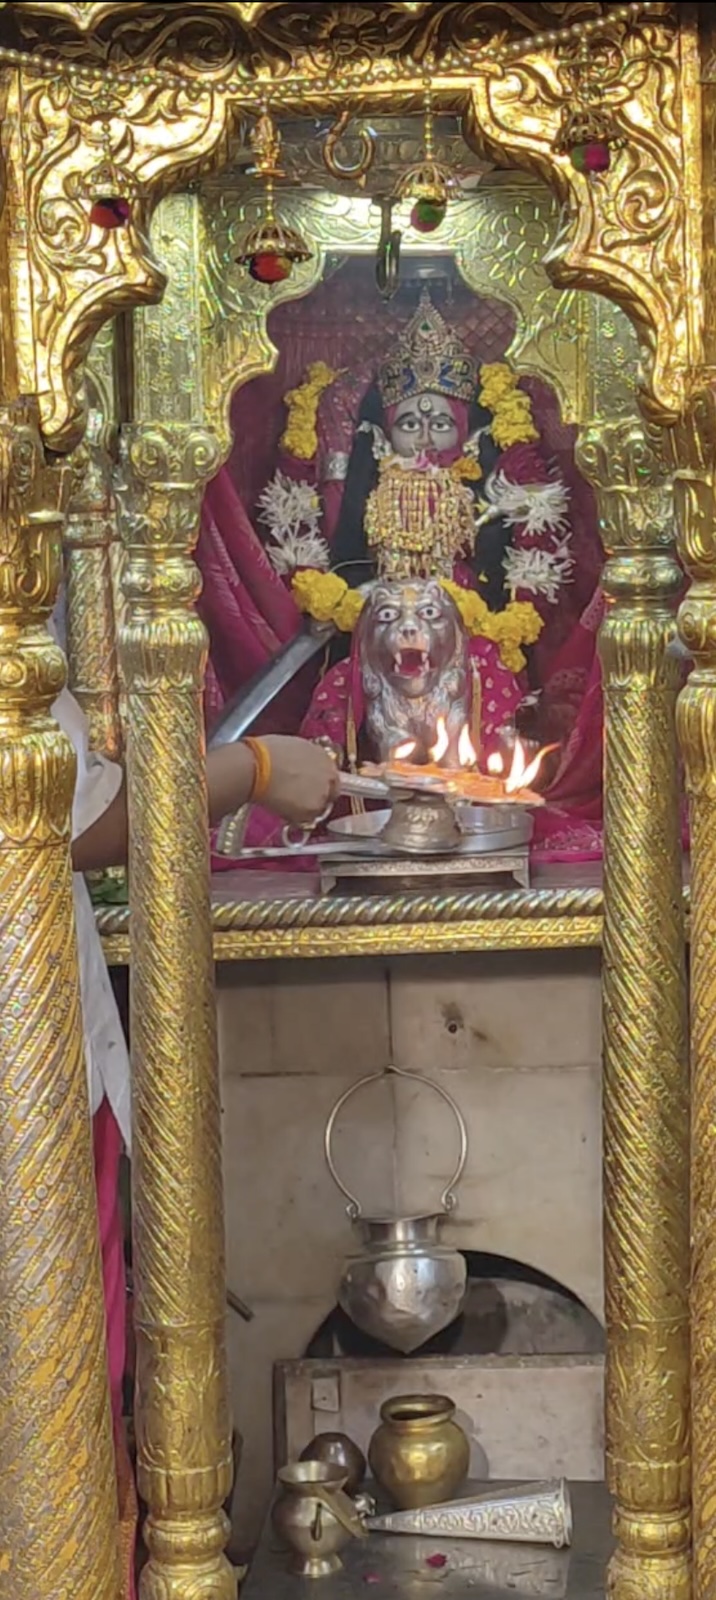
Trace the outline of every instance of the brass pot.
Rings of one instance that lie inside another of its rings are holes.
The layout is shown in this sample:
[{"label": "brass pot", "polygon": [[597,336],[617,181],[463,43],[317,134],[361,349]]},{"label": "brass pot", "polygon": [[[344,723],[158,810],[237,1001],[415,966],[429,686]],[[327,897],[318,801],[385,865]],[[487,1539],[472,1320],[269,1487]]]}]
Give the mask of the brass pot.
[{"label": "brass pot", "polygon": [[470,1446],[464,1431],[455,1421],[455,1405],[447,1397],[435,1395],[399,1396],[389,1400],[381,1407],[381,1424],[372,1438],[369,1450],[369,1464],[375,1480],[398,1510],[411,1510],[442,1503],[455,1497],[468,1477],[470,1461]]},{"label": "brass pot", "polygon": [[292,1569],[299,1576],[315,1579],[334,1574],[341,1570],[342,1564],[338,1553],[351,1537],[365,1537],[365,1529],[352,1502],[345,1493],[346,1473],[339,1469],[313,1460],[281,1469],[278,1476],[281,1492],[273,1507],[273,1522],[276,1533],[294,1554]]},{"label": "brass pot", "polygon": [[367,1465],[364,1455],[357,1445],[344,1433],[326,1432],[317,1435],[303,1451],[300,1458],[301,1462],[317,1461],[340,1471],[345,1475],[345,1488],[348,1495],[352,1497],[358,1494],[362,1487],[366,1475]]}]

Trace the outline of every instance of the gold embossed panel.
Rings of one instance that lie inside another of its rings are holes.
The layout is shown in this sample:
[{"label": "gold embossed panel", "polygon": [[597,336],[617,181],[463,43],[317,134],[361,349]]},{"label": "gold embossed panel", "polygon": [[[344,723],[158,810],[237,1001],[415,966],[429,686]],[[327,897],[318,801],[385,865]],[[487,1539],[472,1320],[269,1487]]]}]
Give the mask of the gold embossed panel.
[{"label": "gold embossed panel", "polygon": [[[329,257],[374,254],[378,242],[379,214],[368,195],[347,193],[316,170],[315,146],[293,142],[287,148],[287,168],[300,172],[304,159],[317,186],[306,191],[287,185],[279,200],[281,215],[304,235],[313,250],[313,260],[295,269],[290,280],[270,291],[254,282],[236,261],[246,231],[261,215],[262,199],[256,185],[238,172],[205,183],[197,193],[172,197],[160,204],[153,223],[153,246],[170,279],[165,301],[136,315],[135,357],[137,416],[145,420],[205,420],[229,450],[229,404],[235,388],[272,367],[277,356],[266,327],[270,311],[284,301],[309,294],[318,282]],[[565,421],[583,423],[604,416],[632,415],[637,409],[638,343],[632,326],[620,309],[570,288],[555,289],[542,266],[559,228],[559,207],[545,185],[528,175],[479,171],[479,187],[450,209],[444,226],[428,242],[409,228],[406,208],[396,211],[396,223],[404,229],[404,255],[453,255],[464,278],[477,295],[506,302],[516,314],[516,331],[509,354],[521,371],[547,380],[559,395]],[[390,148],[391,163],[406,159],[417,125],[407,124]],[[459,158],[460,140],[450,145],[452,160]]]}]

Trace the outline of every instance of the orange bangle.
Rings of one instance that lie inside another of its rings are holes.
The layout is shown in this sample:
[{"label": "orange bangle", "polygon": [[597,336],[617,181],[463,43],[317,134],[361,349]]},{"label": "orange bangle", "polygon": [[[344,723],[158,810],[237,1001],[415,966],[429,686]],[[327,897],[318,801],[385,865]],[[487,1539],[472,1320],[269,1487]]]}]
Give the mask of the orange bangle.
[{"label": "orange bangle", "polygon": [[261,801],[266,795],[270,785],[272,774],[272,765],[270,752],[263,740],[248,737],[241,742],[250,750],[254,760],[255,768],[254,778],[248,801],[254,803]]}]

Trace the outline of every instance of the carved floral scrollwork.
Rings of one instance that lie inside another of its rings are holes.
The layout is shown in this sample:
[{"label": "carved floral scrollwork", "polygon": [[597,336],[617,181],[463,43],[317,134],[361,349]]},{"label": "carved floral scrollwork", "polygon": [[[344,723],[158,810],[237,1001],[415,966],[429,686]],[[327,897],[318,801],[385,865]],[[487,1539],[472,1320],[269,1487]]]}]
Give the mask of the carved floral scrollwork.
[{"label": "carved floral scrollwork", "polygon": [[[139,193],[130,227],[109,232],[91,225],[88,204],[82,193],[82,177],[99,159],[102,120],[93,108],[92,84],[72,85],[63,77],[52,80],[30,73],[12,76],[9,111],[3,130],[4,154],[17,173],[17,187],[11,187],[7,202],[13,236],[10,275],[12,310],[18,345],[29,366],[31,350],[35,370],[24,373],[28,388],[38,389],[44,437],[54,450],[72,449],[81,435],[85,418],[82,384],[82,367],[99,327],[113,314],[161,297],[166,279],[148,244],[148,225],[152,207],[169,182],[179,182],[219,148],[228,118],[226,103],[207,91],[135,82],[124,87],[110,120],[114,156],[135,182]],[[34,313],[28,330],[28,276]]]},{"label": "carved floral scrollwork", "polygon": [[[550,3],[526,4],[519,0],[458,0],[436,5],[426,0],[383,0],[380,4],[334,3],[311,8],[283,2],[244,4],[239,0],[230,0],[203,18],[209,7],[186,7],[194,31],[200,21],[205,34],[218,25],[234,31],[235,53],[248,55],[256,64],[280,57],[287,64],[304,54],[316,64],[335,70],[363,59],[400,54],[416,64],[432,54],[439,60],[463,51],[473,55],[499,47],[508,37],[519,38],[603,16],[608,7],[599,0],[570,0],[565,4]],[[118,34],[140,27],[147,37],[157,40],[155,8],[128,4],[126,0],[100,0],[96,3],[64,4],[59,0],[16,5],[21,21],[35,13],[56,21],[66,35],[79,32],[92,38],[110,18]]]},{"label": "carved floral scrollwork", "polygon": [[215,436],[199,426],[169,424],[129,428],[123,436],[120,464],[115,485],[121,509],[126,559],[122,582],[128,615],[122,631],[122,661],[126,684],[142,691],[163,686],[202,689],[207,637],[193,606],[202,585],[192,554],[197,539],[201,496],[206,483],[217,469],[222,455]]},{"label": "carved floral scrollwork", "polygon": [[698,305],[689,299],[683,200],[692,183],[680,107],[688,92],[687,69],[680,47],[680,34],[666,13],[647,24],[615,24],[614,35],[600,46],[618,56],[614,72],[606,75],[603,108],[611,117],[621,146],[613,150],[611,170],[597,181],[575,171],[568,157],[554,152],[569,94],[570,63],[549,50],[477,77],[465,129],[472,143],[505,165],[511,159],[540,173],[556,188],[564,204],[563,224],[545,264],[556,283],[596,289],[620,305],[636,323],[648,368],[644,398],[656,421],[673,421],[683,407],[688,352],[697,337]]},{"label": "carved floral scrollwork", "polygon": [[645,547],[674,547],[674,485],[669,463],[665,458],[662,431],[645,426],[636,416],[610,424],[601,424],[587,431],[578,442],[579,468],[594,486],[598,496],[601,533],[609,551]]}]

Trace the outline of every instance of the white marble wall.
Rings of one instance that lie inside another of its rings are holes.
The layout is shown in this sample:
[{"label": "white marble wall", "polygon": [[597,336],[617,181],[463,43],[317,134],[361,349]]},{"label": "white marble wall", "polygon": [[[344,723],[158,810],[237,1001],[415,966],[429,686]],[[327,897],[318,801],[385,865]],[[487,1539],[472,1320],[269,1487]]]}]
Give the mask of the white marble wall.
[{"label": "white marble wall", "polygon": [[[271,1490],[271,1390],[273,1362],[302,1355],[310,1338],[333,1307],[340,1265],[352,1239],[343,1203],[324,1165],[323,1132],[332,1105],[349,1084],[389,1063],[437,1078],[460,1104],[470,1132],[470,1156],[450,1236],[464,1249],[493,1252],[539,1269],[577,1294],[599,1316],[601,1311],[600,1162],[600,962],[596,951],[400,958],[390,962],[355,960],[232,965],[219,972],[219,1016],[224,1108],[224,1153],[229,1285],[256,1313],[250,1326],[229,1317],[233,1401],[246,1447],[236,1503],[239,1538],[253,1538]],[[419,1086],[399,1084],[391,1091],[381,1085],[354,1099],[336,1139],[336,1157],[347,1182],[376,1213],[396,1206],[408,1212],[434,1206],[456,1158],[456,1134],[447,1107]]]}]

